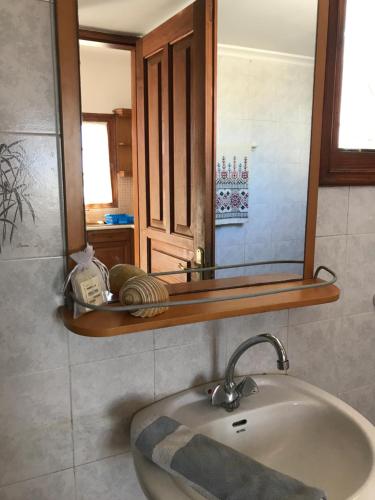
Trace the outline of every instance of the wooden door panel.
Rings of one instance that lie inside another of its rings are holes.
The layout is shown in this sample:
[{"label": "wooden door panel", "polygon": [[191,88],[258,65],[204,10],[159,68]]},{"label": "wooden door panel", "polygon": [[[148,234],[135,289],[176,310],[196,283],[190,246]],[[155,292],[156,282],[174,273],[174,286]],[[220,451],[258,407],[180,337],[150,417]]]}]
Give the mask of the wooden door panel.
[{"label": "wooden door panel", "polygon": [[[189,251],[185,248],[154,240],[150,242],[150,261],[151,272],[175,271],[184,268],[190,268],[194,255],[192,251]],[[185,283],[191,280],[191,274],[175,274],[177,275],[163,276],[159,278],[169,283]]]},{"label": "wooden door panel", "polygon": [[[214,168],[214,124],[215,20],[215,0],[198,0],[141,39],[137,45],[137,99],[138,179],[140,220],[140,266],[148,272],[154,271],[173,270],[180,264],[185,267],[193,265],[196,248],[202,247],[208,250],[208,265],[211,261],[211,250],[213,246],[213,210],[214,194],[212,181]],[[199,273],[194,273],[193,277],[179,276],[170,279],[177,280],[198,279]]]},{"label": "wooden door panel", "polygon": [[189,36],[175,43],[171,48],[171,62],[173,69],[171,73],[172,79],[170,83],[173,93],[173,161],[170,167],[173,178],[171,184],[173,188],[171,214],[171,225],[173,232],[190,237],[194,237],[191,227],[192,220],[191,215],[191,194],[193,187],[191,173],[191,141],[192,111],[191,107],[192,99],[192,42],[193,36]]},{"label": "wooden door panel", "polygon": [[162,54],[160,52],[145,60],[145,79],[146,83],[145,94],[145,112],[147,128],[146,146],[146,184],[148,193],[147,202],[147,219],[148,225],[161,229],[165,229],[164,212],[164,190],[163,181],[164,177],[162,111]]}]

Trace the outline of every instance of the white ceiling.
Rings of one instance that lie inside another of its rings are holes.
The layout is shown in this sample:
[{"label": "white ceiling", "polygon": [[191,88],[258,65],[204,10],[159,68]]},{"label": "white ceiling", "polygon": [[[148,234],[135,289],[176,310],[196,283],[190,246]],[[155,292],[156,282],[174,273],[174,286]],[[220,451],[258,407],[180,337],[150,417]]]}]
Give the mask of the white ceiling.
[{"label": "white ceiling", "polygon": [[296,54],[307,56],[314,56],[315,49],[317,0],[218,0],[219,8],[219,20],[218,35],[219,43],[242,46],[266,50]]},{"label": "white ceiling", "polygon": [[[314,56],[317,0],[218,0],[219,8],[219,27],[218,38],[220,43],[310,56]],[[191,0],[78,0],[79,6],[79,17],[81,26],[140,35],[146,34],[167,19],[192,2]]]},{"label": "white ceiling", "polygon": [[147,33],[191,3],[193,0],[78,0],[79,10],[79,21],[81,26],[97,28],[137,35],[142,35]]}]

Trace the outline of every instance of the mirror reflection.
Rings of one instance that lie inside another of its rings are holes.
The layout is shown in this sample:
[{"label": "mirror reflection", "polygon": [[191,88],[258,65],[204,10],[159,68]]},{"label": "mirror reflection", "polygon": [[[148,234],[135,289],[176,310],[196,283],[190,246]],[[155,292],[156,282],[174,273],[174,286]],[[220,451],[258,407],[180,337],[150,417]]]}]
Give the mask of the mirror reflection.
[{"label": "mirror reflection", "polygon": [[132,120],[131,71],[131,54],[129,50],[124,50],[88,41],[80,40],[81,99],[82,117],[82,159],[84,182],[84,196],[86,212],[87,241],[95,247],[96,256],[109,267],[121,263],[134,264],[134,215],[131,124]]},{"label": "mirror reflection", "polygon": [[[317,0],[235,0],[218,0],[216,101],[216,159],[201,168],[212,170],[215,179],[211,195],[215,205],[210,232],[200,230],[206,207],[196,195],[199,189],[194,161],[195,143],[191,136],[195,129],[194,93],[189,94],[189,87],[196,85],[194,40],[189,33],[180,45],[170,42],[173,70],[165,80],[162,56],[144,54],[143,64],[147,66],[143,106],[145,121],[145,169],[140,168],[140,160],[134,165],[134,151],[139,152],[139,124],[132,130],[135,118],[132,108],[139,106],[140,93],[134,94],[135,75],[131,51],[122,47],[85,40],[80,41],[83,165],[87,239],[94,246],[97,257],[110,267],[118,263],[138,264],[148,272],[168,271],[205,265],[224,265],[273,260],[304,260],[304,254],[316,30]],[[136,36],[151,41],[150,33],[193,2],[189,1],[161,1],[145,2],[79,0],[79,19],[81,28]],[[303,272],[303,264],[278,264],[215,271],[216,279],[274,273],[287,273],[287,278],[300,277]],[[169,124],[169,155],[166,160],[164,124],[165,87],[167,79],[173,96],[169,102],[173,125]],[[162,278],[170,283],[180,283],[214,276],[194,273]],[[182,50],[184,65],[178,57]],[[204,238],[200,240],[197,235],[204,232]],[[183,86],[178,80],[182,74]]]},{"label": "mirror reflection", "polygon": [[[234,2],[219,0],[218,23],[217,117],[216,206],[216,263],[221,264],[274,260],[304,260],[306,208],[308,183],[317,5],[317,0],[268,0],[260,2],[256,0],[238,0]],[[302,265],[294,264],[241,268],[216,272],[218,277],[275,272],[287,272],[302,275]]]}]

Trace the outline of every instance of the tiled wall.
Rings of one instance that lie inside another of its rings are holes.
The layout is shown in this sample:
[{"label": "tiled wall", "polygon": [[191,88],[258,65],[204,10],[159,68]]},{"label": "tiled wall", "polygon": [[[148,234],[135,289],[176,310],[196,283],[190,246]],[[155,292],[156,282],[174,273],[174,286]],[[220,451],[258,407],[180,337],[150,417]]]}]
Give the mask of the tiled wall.
[{"label": "tiled wall", "polygon": [[[30,160],[29,164],[35,178],[32,199],[35,204],[37,219],[34,227],[28,219],[19,227],[16,240],[0,256],[0,500],[144,500],[135,477],[126,430],[132,413],[138,408],[160,397],[220,376],[230,353],[247,336],[266,331],[276,334],[287,344],[291,361],[291,372],[341,396],[375,421],[375,391],[373,354],[375,347],[375,318],[372,302],[375,279],[375,188],[332,188],[320,190],[317,248],[317,262],[332,266],[338,273],[344,293],[339,303],[301,310],[287,311],[148,332],[107,339],[90,339],[68,334],[55,317],[62,281],[63,252],[57,167],[58,135],[56,127],[49,2],[42,0],[1,0],[0,19],[7,19],[0,31],[0,43],[3,63],[0,68],[0,144],[22,138]],[[262,345],[241,359],[241,372],[271,371],[275,369],[274,351]]]},{"label": "tiled wall", "polygon": [[[216,263],[221,265],[262,260],[303,259],[310,142],[313,78],[314,67],[312,58],[254,50],[241,47],[219,46],[218,63],[218,116],[217,151],[219,161],[223,155],[232,164],[234,155],[240,163],[247,155],[249,167],[249,217],[242,225],[225,225],[216,227]],[[272,272],[302,272],[302,265],[240,268],[221,271],[219,276],[228,276]]]}]

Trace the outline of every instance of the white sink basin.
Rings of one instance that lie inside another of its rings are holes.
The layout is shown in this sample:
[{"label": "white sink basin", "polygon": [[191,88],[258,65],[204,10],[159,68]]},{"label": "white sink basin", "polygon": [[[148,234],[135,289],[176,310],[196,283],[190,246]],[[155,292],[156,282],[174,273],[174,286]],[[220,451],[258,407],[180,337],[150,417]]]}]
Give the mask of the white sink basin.
[{"label": "white sink basin", "polygon": [[[324,489],[330,500],[375,500],[375,427],[357,412],[340,400],[317,388],[293,377],[282,375],[253,376],[259,387],[259,393],[242,399],[240,408],[231,414],[218,407],[212,408],[207,397],[207,390],[215,384],[206,385],[183,392],[158,402],[138,412],[133,421],[137,424],[153,415],[166,415],[239,451],[279,471],[289,475],[309,485]],[[133,449],[134,460],[139,481],[147,497],[154,500],[169,500],[202,499],[202,496],[146,459]]]}]

